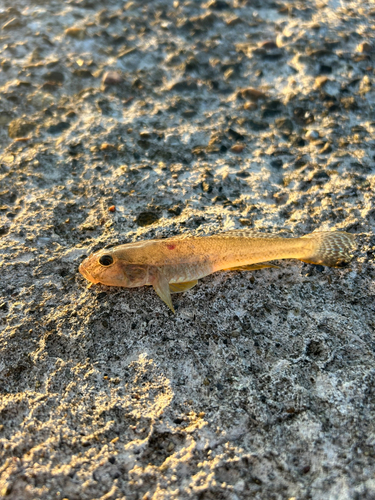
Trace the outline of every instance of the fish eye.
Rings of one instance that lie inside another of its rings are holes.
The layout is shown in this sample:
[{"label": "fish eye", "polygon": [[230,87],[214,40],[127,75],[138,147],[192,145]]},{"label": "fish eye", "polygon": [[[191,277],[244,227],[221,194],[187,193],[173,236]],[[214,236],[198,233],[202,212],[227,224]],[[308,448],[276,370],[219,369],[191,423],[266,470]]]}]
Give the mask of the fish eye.
[{"label": "fish eye", "polygon": [[99,258],[99,263],[104,266],[109,266],[113,263],[113,259],[112,256],[108,255],[104,255]]}]

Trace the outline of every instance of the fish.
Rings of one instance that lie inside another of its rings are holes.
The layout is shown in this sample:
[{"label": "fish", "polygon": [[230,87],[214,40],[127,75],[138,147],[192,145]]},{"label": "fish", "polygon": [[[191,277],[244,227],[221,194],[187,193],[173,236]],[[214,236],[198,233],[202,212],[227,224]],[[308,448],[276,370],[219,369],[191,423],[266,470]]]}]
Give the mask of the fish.
[{"label": "fish", "polygon": [[287,259],[296,259],[306,263],[335,267],[339,267],[349,262],[353,257],[352,253],[356,247],[355,236],[349,233],[336,231],[316,232],[300,237],[287,238],[268,233],[255,232],[251,230],[232,230],[208,236],[195,236],[181,235],[163,239],[145,240],[102,249],[86,258],[79,266],[79,272],[92,284],[132,288],[150,285],[165,304],[175,313],[170,294],[183,292],[195,286],[199,279],[219,271],[250,271],[270,267],[277,267],[268,261]]}]

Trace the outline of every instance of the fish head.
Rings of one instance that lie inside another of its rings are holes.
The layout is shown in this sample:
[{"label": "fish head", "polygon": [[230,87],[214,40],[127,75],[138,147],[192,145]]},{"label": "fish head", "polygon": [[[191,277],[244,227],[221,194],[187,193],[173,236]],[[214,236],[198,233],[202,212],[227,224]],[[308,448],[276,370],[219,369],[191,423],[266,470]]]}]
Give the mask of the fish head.
[{"label": "fish head", "polygon": [[148,276],[148,266],[131,264],[124,258],[117,255],[115,250],[105,249],[88,256],[79,266],[79,272],[89,281],[96,284],[99,283],[110,286],[133,287],[142,286],[146,284]]}]

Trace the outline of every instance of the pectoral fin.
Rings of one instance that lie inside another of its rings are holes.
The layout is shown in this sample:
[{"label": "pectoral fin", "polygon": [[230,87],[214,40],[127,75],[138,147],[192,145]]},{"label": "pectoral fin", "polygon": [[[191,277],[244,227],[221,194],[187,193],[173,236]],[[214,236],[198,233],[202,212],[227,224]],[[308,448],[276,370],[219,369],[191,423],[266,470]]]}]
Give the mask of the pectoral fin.
[{"label": "pectoral fin", "polygon": [[156,276],[153,282],[153,287],[155,291],[161,299],[171,310],[174,314],[175,311],[172,303],[170,290],[168,281],[167,280],[162,274],[158,274],[160,275]]},{"label": "pectoral fin", "polygon": [[198,281],[199,280],[194,280],[192,281],[180,283],[170,283],[169,285],[170,293],[178,293],[183,292],[190,289],[196,285]]},{"label": "pectoral fin", "polygon": [[279,268],[279,266],[273,265],[269,263],[264,263],[262,264],[257,264],[241,266],[224,269],[227,271],[251,271],[266,268]]}]

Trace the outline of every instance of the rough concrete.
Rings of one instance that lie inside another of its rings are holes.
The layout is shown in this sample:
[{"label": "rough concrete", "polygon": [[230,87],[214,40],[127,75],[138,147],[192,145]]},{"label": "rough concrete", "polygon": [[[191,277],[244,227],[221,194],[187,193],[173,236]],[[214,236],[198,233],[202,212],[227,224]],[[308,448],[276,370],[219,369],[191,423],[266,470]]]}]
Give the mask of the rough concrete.
[{"label": "rough concrete", "polygon": [[[374,197],[375,113],[373,34],[375,27],[375,10],[369,1],[228,1],[198,2],[94,0],[49,1],[3,0],[1,13],[0,136],[3,147],[0,160],[0,496],[12,499],[134,499],[323,500],[375,499],[374,249],[375,203]],[[107,245],[183,233],[202,234],[242,227],[297,236],[316,230],[345,230],[357,235],[358,250],[352,263],[342,270],[283,261],[280,269],[217,274],[204,279],[192,290],[173,297],[177,312],[174,316],[149,287],[130,290],[91,286],[76,272],[85,255]]]}]

